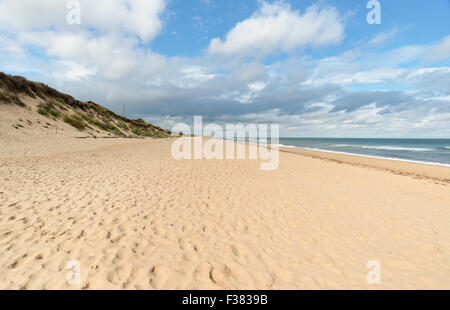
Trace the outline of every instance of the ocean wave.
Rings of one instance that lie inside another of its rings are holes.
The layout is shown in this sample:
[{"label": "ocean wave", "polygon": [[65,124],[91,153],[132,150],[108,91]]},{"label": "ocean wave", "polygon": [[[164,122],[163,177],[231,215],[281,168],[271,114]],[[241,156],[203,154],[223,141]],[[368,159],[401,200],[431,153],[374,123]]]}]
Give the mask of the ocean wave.
[{"label": "ocean wave", "polygon": [[305,147],[301,147],[299,148],[305,149],[324,152],[331,153],[347,155],[358,156],[366,157],[371,158],[384,159],[397,161],[406,162],[425,164],[439,166],[450,167],[450,164],[444,163],[434,162],[422,160],[414,160],[402,159],[393,157],[375,156],[371,155],[354,153],[348,152],[332,151],[324,149],[313,148]]},{"label": "ocean wave", "polygon": [[375,149],[382,150],[401,151],[413,151],[418,152],[433,151],[433,149],[431,148],[426,148],[410,147],[406,147],[386,146],[368,146],[364,145],[362,146],[358,146],[365,149]]},{"label": "ocean wave", "polygon": [[418,152],[433,151],[433,149],[431,148],[408,147],[387,146],[380,146],[360,145],[339,144],[334,144],[333,147],[350,147],[354,148],[373,149],[381,150],[400,151],[414,151]]},{"label": "ocean wave", "polygon": [[278,147],[293,148],[298,148],[295,146],[291,145],[277,144],[272,144],[272,146]]}]

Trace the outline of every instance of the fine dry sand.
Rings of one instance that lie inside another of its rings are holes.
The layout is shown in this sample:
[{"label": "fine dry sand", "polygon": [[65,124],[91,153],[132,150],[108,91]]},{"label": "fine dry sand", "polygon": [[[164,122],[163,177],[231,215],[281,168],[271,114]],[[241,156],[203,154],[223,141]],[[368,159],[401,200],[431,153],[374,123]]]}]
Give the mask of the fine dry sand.
[{"label": "fine dry sand", "polygon": [[[69,135],[34,134],[26,128],[8,135],[2,129],[0,157],[0,289],[362,289],[450,289],[450,201],[449,168],[440,167],[441,175],[405,172],[398,162],[386,161],[386,169],[357,159],[355,164],[346,164],[348,157],[324,159],[321,153],[295,154],[281,151],[279,169],[272,171],[260,171],[260,162],[253,160],[173,160],[169,152],[173,139],[78,139]],[[367,285],[367,263],[370,259],[381,262],[381,285]],[[66,265],[70,260],[79,260],[81,267],[81,284],[68,285]]]}]

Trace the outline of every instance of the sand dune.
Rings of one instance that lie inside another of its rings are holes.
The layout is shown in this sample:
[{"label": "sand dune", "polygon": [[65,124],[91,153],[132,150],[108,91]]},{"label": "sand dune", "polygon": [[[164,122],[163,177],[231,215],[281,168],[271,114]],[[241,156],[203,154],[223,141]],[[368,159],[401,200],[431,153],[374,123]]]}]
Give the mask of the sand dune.
[{"label": "sand dune", "polygon": [[[65,145],[59,137],[41,137],[38,143],[29,142],[26,155],[16,155],[13,143],[4,144],[0,164],[0,289],[313,289],[400,288],[411,289],[450,288],[450,186],[431,179],[420,179],[366,167],[354,166],[288,153],[281,153],[279,169],[272,171],[262,171],[257,160],[173,160],[170,155],[171,140],[85,139],[65,138]],[[367,285],[368,260],[377,260],[381,263],[382,281],[381,285]],[[81,283],[70,286],[66,281],[68,261],[79,260],[81,269]]]}]

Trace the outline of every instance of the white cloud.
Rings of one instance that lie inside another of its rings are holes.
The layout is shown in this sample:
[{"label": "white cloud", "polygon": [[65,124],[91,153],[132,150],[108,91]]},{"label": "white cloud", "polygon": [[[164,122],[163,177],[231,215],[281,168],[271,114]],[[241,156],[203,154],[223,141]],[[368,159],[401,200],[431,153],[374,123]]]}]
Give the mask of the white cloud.
[{"label": "white cloud", "polygon": [[[109,79],[119,79],[131,75],[133,71],[152,70],[157,69],[164,65],[165,58],[139,47],[141,42],[147,43],[155,37],[161,29],[160,15],[165,7],[165,0],[111,0],[81,1],[81,25],[67,25],[66,17],[69,10],[66,6],[68,2],[59,0],[5,0],[0,2],[0,51],[26,56],[24,51],[32,49],[48,57],[48,61],[61,64],[58,71],[55,65],[50,66],[61,79],[76,80],[83,79],[93,74]],[[81,68],[90,68],[87,71]]]},{"label": "white cloud", "polygon": [[380,68],[366,71],[350,72],[345,72],[341,71],[331,72],[325,76],[318,71],[314,72],[312,76],[306,81],[305,80],[305,85],[321,85],[331,83],[338,85],[343,85],[362,84],[385,83],[389,81],[393,80],[399,77],[405,70],[400,69],[386,68]]},{"label": "white cloud", "polygon": [[21,46],[14,40],[0,34],[0,51],[1,51],[5,53],[9,55],[7,56],[18,56],[20,57],[25,55],[25,52]]},{"label": "white cloud", "polygon": [[409,71],[406,77],[408,78],[406,79],[412,79],[426,75],[436,73],[450,73],[450,68],[448,67],[429,67],[425,68],[422,68],[413,70],[409,70]]},{"label": "white cloud", "polygon": [[288,52],[300,47],[324,45],[339,43],[342,39],[344,35],[344,26],[339,16],[338,11],[334,8],[326,8],[321,10],[316,6],[311,6],[301,16],[300,12],[291,10],[290,6],[283,2],[278,2],[271,4],[263,2],[260,9],[249,18],[235,25],[235,27],[228,32],[224,41],[219,38],[212,39],[208,48],[208,53],[213,54],[227,56],[252,56],[256,54],[266,55],[277,51]]},{"label": "white cloud", "polygon": [[[123,36],[110,34],[106,34],[102,36],[96,36],[87,31],[71,32],[66,32],[60,33],[52,31],[34,31],[32,32],[22,32],[17,37],[18,42],[25,46],[31,46],[43,49],[44,53],[56,62],[63,61],[69,61],[76,64],[80,67],[97,67],[96,72],[102,76],[107,78],[114,79],[122,78],[140,66],[146,66],[146,57],[151,54],[135,48],[136,40]],[[144,62],[139,65],[139,61]],[[63,71],[66,67],[61,68]]]},{"label": "white cloud", "polygon": [[254,92],[258,92],[263,90],[268,84],[268,82],[261,81],[258,81],[251,83],[247,85],[250,90]]},{"label": "white cloud", "polygon": [[437,60],[438,61],[443,60],[450,57],[450,36],[447,36],[439,43],[435,45],[433,49],[432,56],[433,60]]},{"label": "white cloud", "polygon": [[183,89],[191,89],[197,87],[203,83],[214,78],[216,75],[207,72],[204,68],[197,66],[188,66],[190,65],[180,68],[179,74],[176,78],[170,79],[172,84]]},{"label": "white cloud", "polygon": [[93,1],[89,0],[81,0],[81,25],[68,25],[66,18],[69,10],[66,6],[68,1],[54,0],[3,0],[0,4],[0,29],[12,31],[23,30],[27,31],[44,30],[52,28],[56,31],[65,31],[73,29],[95,29],[104,32],[110,32],[114,31],[123,32],[136,36],[145,42],[152,40],[159,32],[162,26],[160,19],[160,14],[165,10],[165,0],[97,0]]},{"label": "white cloud", "polygon": [[64,80],[73,81],[80,81],[96,73],[96,68],[90,68],[84,67],[76,63],[68,61],[62,61],[55,64],[60,70],[55,70],[54,75],[56,78],[60,78]]},{"label": "white cloud", "polygon": [[385,42],[390,40],[396,36],[397,36],[398,32],[399,32],[397,28],[395,28],[389,31],[381,32],[376,35],[370,40],[368,44],[371,45],[379,45],[385,43]]}]

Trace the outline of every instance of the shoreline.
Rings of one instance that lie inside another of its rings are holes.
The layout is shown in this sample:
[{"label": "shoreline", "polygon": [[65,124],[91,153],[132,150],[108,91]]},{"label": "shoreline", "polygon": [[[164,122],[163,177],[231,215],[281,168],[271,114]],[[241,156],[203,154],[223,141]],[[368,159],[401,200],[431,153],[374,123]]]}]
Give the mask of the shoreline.
[{"label": "shoreline", "polygon": [[279,146],[280,151],[283,152],[301,155],[345,164],[356,165],[361,167],[381,169],[395,174],[406,175],[418,178],[423,178],[430,179],[448,184],[450,183],[450,166],[438,164],[389,158],[378,157],[369,155],[354,154],[324,150],[295,147],[291,147]]},{"label": "shoreline", "polygon": [[412,160],[390,157],[386,157],[370,155],[353,153],[336,151],[314,148],[301,147],[293,146],[280,145],[277,147],[282,148],[286,148],[299,149],[315,151],[330,153],[337,154],[348,155],[365,157],[379,159],[398,161],[402,162],[413,163],[429,165],[435,166],[446,167],[450,167],[450,164],[439,163],[435,162],[429,162],[416,160]]}]

